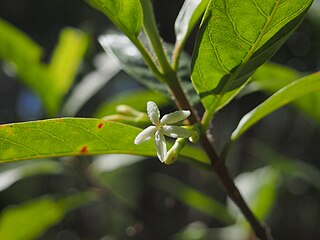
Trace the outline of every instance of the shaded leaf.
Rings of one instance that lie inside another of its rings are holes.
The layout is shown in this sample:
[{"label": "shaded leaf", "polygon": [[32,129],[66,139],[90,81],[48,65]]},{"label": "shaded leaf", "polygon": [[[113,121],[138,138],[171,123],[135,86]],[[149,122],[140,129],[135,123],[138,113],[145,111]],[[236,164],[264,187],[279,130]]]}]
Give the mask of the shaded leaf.
[{"label": "shaded leaf", "polygon": [[312,74],[298,80],[288,85],[277,92],[257,107],[245,115],[240,121],[237,127],[232,134],[231,139],[234,140],[238,139],[245,131],[258,121],[269,114],[283,106],[299,98],[308,94],[313,93],[320,91],[320,72]]},{"label": "shaded leaf", "polygon": [[52,196],[48,196],[26,202],[19,205],[6,207],[1,213],[0,218],[0,239],[20,240],[23,239],[36,239],[45,233],[46,230],[61,221],[66,213],[74,209],[82,206],[95,199],[94,195],[87,193],[80,193],[56,199]]},{"label": "shaded leaf", "polygon": [[220,203],[216,200],[202,193],[197,190],[185,185],[179,180],[164,174],[157,174],[152,177],[151,181],[153,186],[170,194],[185,204],[202,212],[203,213],[208,215],[226,224],[231,224],[234,220],[229,214],[224,205]]},{"label": "shaded leaf", "polygon": [[[293,31],[301,22],[307,10],[313,1],[309,0],[271,0],[262,2],[258,1],[234,0],[217,0],[210,2],[201,25],[198,36],[195,51],[193,55],[193,66],[191,78],[204,106],[212,113],[221,107],[221,100],[227,92],[237,89],[245,83],[249,77],[256,69],[273,55],[286,40]],[[229,98],[235,97],[232,93]]]},{"label": "shaded leaf", "polygon": [[137,36],[141,32],[143,21],[143,11],[141,5],[140,0],[87,0],[90,4],[99,10],[103,13],[121,30],[128,35],[132,35]]},{"label": "shaded leaf", "polygon": [[[118,33],[107,33],[99,38],[99,42],[108,54],[113,55],[114,59],[120,63],[124,71],[125,71],[134,78],[141,83],[147,87],[152,90],[160,93],[168,97],[171,97],[165,84],[160,82],[148,68],[143,59],[139,51],[131,42],[127,37],[122,34]],[[190,59],[187,54],[183,54],[179,65],[178,74],[181,80],[182,85],[184,90],[192,103],[195,103],[199,101],[199,99],[193,88],[192,84],[190,80]],[[170,57],[173,46],[167,45],[167,53]]]},{"label": "shaded leaf", "polygon": [[[268,215],[272,209],[276,199],[277,193],[277,188],[280,177],[279,172],[275,168],[269,167],[263,167],[265,168],[258,169],[252,172],[248,173],[243,173],[235,178],[235,182],[239,190],[253,212],[260,220],[265,220]],[[228,208],[230,213],[235,217],[240,217],[244,220],[242,215],[239,210],[229,198],[228,201]]]},{"label": "shaded leaf", "polygon": [[0,169],[0,191],[2,191],[9,187],[14,183],[20,180],[21,179],[32,176],[46,174],[58,174],[62,173],[63,169],[60,163],[50,160],[43,160],[41,161],[36,161],[22,162],[7,164],[1,168]]},{"label": "shaded leaf", "polygon": [[177,17],[175,23],[175,30],[176,38],[177,42],[184,42],[188,37],[195,26],[203,14],[206,8],[209,1],[210,0],[185,0]]}]

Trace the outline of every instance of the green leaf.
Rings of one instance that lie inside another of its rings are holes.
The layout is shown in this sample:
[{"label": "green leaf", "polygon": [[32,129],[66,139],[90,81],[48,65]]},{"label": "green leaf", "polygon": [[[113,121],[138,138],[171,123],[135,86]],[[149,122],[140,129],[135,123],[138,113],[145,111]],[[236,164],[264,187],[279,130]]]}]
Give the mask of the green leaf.
[{"label": "green leaf", "polygon": [[50,90],[56,92],[57,97],[60,99],[66,94],[71,87],[74,79],[86,50],[88,45],[88,37],[83,33],[75,29],[65,28],[60,34],[59,41],[51,59],[48,70],[50,75],[53,75],[55,79],[54,83],[52,83],[52,87],[55,90]]},{"label": "green leaf", "polygon": [[[302,74],[295,70],[285,66],[272,63],[268,63],[263,65],[253,74],[253,78],[252,83],[247,87],[249,87],[248,91],[263,91],[269,94],[273,94],[274,93],[283,87],[300,78]],[[320,93],[315,93],[303,97],[297,100],[292,102],[293,106],[294,106],[301,110],[309,116],[318,122],[320,122],[320,108],[316,107],[320,105]]]},{"label": "green leaf", "polygon": [[87,47],[88,43],[88,39],[86,35],[75,29],[67,28],[62,31],[60,37],[59,42],[53,55],[51,63],[48,65],[41,62],[42,49],[28,37],[18,29],[6,22],[0,19],[0,59],[8,63],[12,66],[20,80],[21,80],[29,87],[39,95],[49,115],[54,115],[58,110],[63,97],[67,92],[71,86],[74,78]]},{"label": "green leaf", "polygon": [[[20,123],[0,125],[0,163],[5,162],[26,159],[78,155],[113,154],[113,153],[149,156],[156,156],[154,141],[151,140],[138,145],[134,145],[134,139],[142,129],[123,124],[99,119],[65,118],[54,119]],[[193,158],[202,163],[208,163],[209,161],[207,156],[194,147],[189,146],[182,150],[181,154],[188,157]]]},{"label": "green leaf", "polygon": [[[120,63],[124,71],[125,71],[134,78],[141,83],[147,87],[152,90],[160,93],[168,97],[171,97],[165,84],[160,82],[149,69],[145,63],[139,51],[138,50],[127,37],[122,34],[110,32],[100,37],[99,40],[100,43],[107,53]],[[190,59],[187,54],[183,54],[179,65],[178,74],[182,84],[183,88],[187,95],[190,101],[195,104],[199,101],[199,99],[194,89],[190,80]],[[170,57],[172,55],[172,51],[173,47],[170,45],[166,45],[167,53]]]},{"label": "green leaf", "polygon": [[154,174],[151,180],[152,185],[158,189],[165,191],[172,195],[179,200],[185,204],[202,212],[226,224],[230,224],[234,222],[234,220],[229,214],[227,210],[224,205],[220,203],[216,200],[202,193],[197,190],[185,185],[179,180],[164,174]]},{"label": "green leaf", "polygon": [[112,122],[107,122],[97,119],[62,118],[64,119],[55,119],[13,124],[8,124],[0,126],[0,155],[2,161],[10,161],[24,159],[54,157],[58,156],[77,155],[119,153],[133,154],[151,156],[155,155],[154,145],[153,141],[149,141],[143,144],[137,145],[134,144],[134,139],[141,130],[128,125]]},{"label": "green leaf", "polygon": [[0,59],[12,64],[14,70],[18,71],[24,69],[24,70],[28,69],[28,64],[32,62],[38,62],[41,57],[42,53],[42,48],[36,43],[28,36],[4,20],[0,18]]},{"label": "green leaf", "polygon": [[176,41],[178,42],[182,42],[186,41],[186,40],[197,23],[203,14],[209,2],[209,0],[185,0],[183,5],[176,19],[175,23],[175,27]]},{"label": "green leaf", "polygon": [[2,191],[9,187],[14,183],[24,178],[33,176],[37,175],[48,174],[61,174],[63,170],[62,165],[58,162],[50,160],[43,160],[41,161],[37,161],[19,162],[8,164],[1,166],[0,171],[0,191]]},{"label": "green leaf", "polygon": [[[275,168],[269,167],[263,167],[265,168],[258,169],[252,172],[248,173],[243,173],[235,178],[235,182],[244,198],[255,215],[261,220],[265,220],[272,208],[275,202],[277,193],[277,188],[280,178],[279,172]],[[228,205],[229,212],[235,217],[239,217],[244,220],[242,215],[239,210],[230,199]]]},{"label": "green leaf", "polygon": [[147,90],[143,90],[139,89],[141,90],[135,90],[123,92],[124,93],[119,94],[110,100],[100,106],[95,115],[96,117],[101,118],[108,115],[115,114],[116,112],[116,107],[121,104],[124,104],[132,107],[139,111],[144,112],[146,112],[146,108],[147,104],[148,101],[152,101],[156,103],[160,108],[164,106],[169,104],[168,98],[167,98],[160,94]]},{"label": "green leaf", "polygon": [[[254,71],[274,54],[294,30],[299,25],[313,0],[276,0],[262,1],[232,0],[216,0],[210,2],[201,25],[197,39],[196,49],[193,55],[193,65],[191,78],[205,108],[212,114],[221,107],[221,100],[227,92],[234,90],[243,85]],[[235,97],[232,93],[229,98]]]},{"label": "green leaf", "polygon": [[14,206],[9,206],[2,211],[0,217],[0,239],[20,240],[23,239],[36,239],[45,233],[45,231],[62,220],[66,213],[74,209],[82,206],[95,199],[95,196],[89,193],[80,193],[60,198],[55,200],[53,196],[47,196]]},{"label": "green leaf", "polygon": [[136,36],[141,32],[143,23],[143,12],[140,0],[87,0],[90,4],[99,10],[103,13],[124,33],[129,36],[131,35]]},{"label": "green leaf", "polygon": [[277,92],[257,107],[245,115],[240,121],[237,127],[232,134],[231,138],[233,141],[237,139],[249,128],[258,121],[269,114],[283,106],[295,100],[308,94],[314,93],[320,90],[320,71],[311,75],[309,75],[294,82],[283,88]]}]

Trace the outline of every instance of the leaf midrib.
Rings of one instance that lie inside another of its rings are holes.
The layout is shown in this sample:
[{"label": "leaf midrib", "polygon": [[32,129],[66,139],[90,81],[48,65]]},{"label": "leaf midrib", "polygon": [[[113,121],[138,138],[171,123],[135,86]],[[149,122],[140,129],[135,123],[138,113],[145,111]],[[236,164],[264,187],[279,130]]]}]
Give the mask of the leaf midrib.
[{"label": "leaf midrib", "polygon": [[208,110],[211,116],[212,116],[219,105],[226,91],[230,86],[231,84],[236,78],[253,55],[260,44],[262,40],[262,39],[266,33],[267,29],[268,29],[279,6],[280,0],[276,0],[276,2],[273,8],[271,13],[267,18],[267,20],[260,33],[257,39],[248,52],[246,56],[240,65],[237,69],[234,74],[231,75],[227,82],[222,89],[221,93],[215,99],[212,105]]}]

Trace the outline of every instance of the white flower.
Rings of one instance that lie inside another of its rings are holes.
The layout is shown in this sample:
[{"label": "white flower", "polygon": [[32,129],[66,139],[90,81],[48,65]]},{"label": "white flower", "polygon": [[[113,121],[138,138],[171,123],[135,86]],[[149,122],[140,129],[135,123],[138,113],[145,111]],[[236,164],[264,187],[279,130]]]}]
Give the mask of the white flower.
[{"label": "white flower", "polygon": [[164,115],[160,120],[160,112],[157,106],[154,102],[150,101],[147,104],[147,110],[148,116],[153,125],[148,127],[138,134],[134,141],[135,144],[139,144],[148,140],[152,138],[153,135],[155,135],[155,143],[157,151],[157,155],[160,161],[164,162],[167,156],[167,148],[165,139],[164,135],[174,138],[189,138],[191,135],[191,131],[180,126],[168,125],[169,124],[174,124],[179,122],[185,119],[190,115],[190,111],[186,110],[177,111]]}]

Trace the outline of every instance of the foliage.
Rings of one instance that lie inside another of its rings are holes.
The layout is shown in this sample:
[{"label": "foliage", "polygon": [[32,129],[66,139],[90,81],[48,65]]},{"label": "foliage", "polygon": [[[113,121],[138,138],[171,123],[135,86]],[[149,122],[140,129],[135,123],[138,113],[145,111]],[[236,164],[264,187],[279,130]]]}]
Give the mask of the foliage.
[{"label": "foliage", "polygon": [[[98,41],[107,54],[94,70],[84,67],[94,45],[89,40],[90,34],[73,28],[64,28],[48,63],[44,61],[44,49],[29,36],[5,20],[0,18],[0,56],[5,72],[18,79],[40,98],[45,112],[44,118],[50,119],[0,124],[0,191],[5,191],[28,177],[66,175],[77,168],[85,183],[78,194],[48,195],[5,208],[0,215],[0,239],[34,239],[44,235],[47,230],[62,221],[66,213],[93,201],[103,201],[105,196],[111,194],[128,212],[115,219],[115,225],[124,226],[134,218],[141,218],[139,196],[144,193],[138,183],[138,179],[155,191],[168,194],[176,201],[223,225],[222,229],[213,229],[201,223],[191,224],[185,221],[171,232],[172,239],[204,239],[210,235],[211,230],[224,239],[235,237],[234,232],[240,232],[243,239],[251,239],[253,234],[262,239],[271,239],[267,229],[260,221],[266,221],[271,216],[282,186],[282,179],[289,179],[297,169],[308,175],[305,179],[318,190],[319,172],[309,164],[297,161],[292,163],[275,151],[256,143],[252,152],[258,160],[261,152],[275,160],[240,171],[234,182],[225,163],[234,145],[241,144],[236,141],[259,121],[289,103],[298,111],[304,112],[318,124],[320,119],[320,77],[319,72],[305,73],[280,64],[268,62],[279,50],[301,24],[313,0],[271,0],[267,1],[225,0],[185,0],[174,24],[175,44],[167,43],[161,39],[151,0],[87,0],[89,4],[106,16],[121,32],[110,30],[98,37]],[[213,143],[211,125],[216,123],[217,112],[228,108],[236,97],[246,99],[248,95],[259,91],[271,96],[243,116],[235,129],[225,142]],[[157,158],[170,165],[177,160],[184,162],[190,172],[202,175],[189,184],[182,173],[182,181],[168,173],[141,171],[148,162],[143,160]],[[89,115],[96,117],[77,117],[78,112],[105,88],[115,89],[113,85],[120,84],[121,92],[99,102]],[[216,192],[206,192],[205,182],[218,186],[211,176],[215,172],[227,193],[227,199]],[[197,33],[191,57],[184,50],[187,42],[192,40],[193,31]],[[150,120],[153,125],[142,132],[144,142],[137,145],[142,128],[150,126]],[[179,108],[161,118],[157,105],[165,112]],[[130,84],[134,78],[140,88],[130,89]],[[118,83],[119,75],[130,80],[124,84]],[[142,218],[148,228],[154,229],[151,222]],[[8,163],[16,160],[31,160],[24,162]],[[137,225],[134,229],[135,233],[142,231]],[[164,135],[171,137],[167,142]],[[197,238],[191,233],[199,233]]]}]

